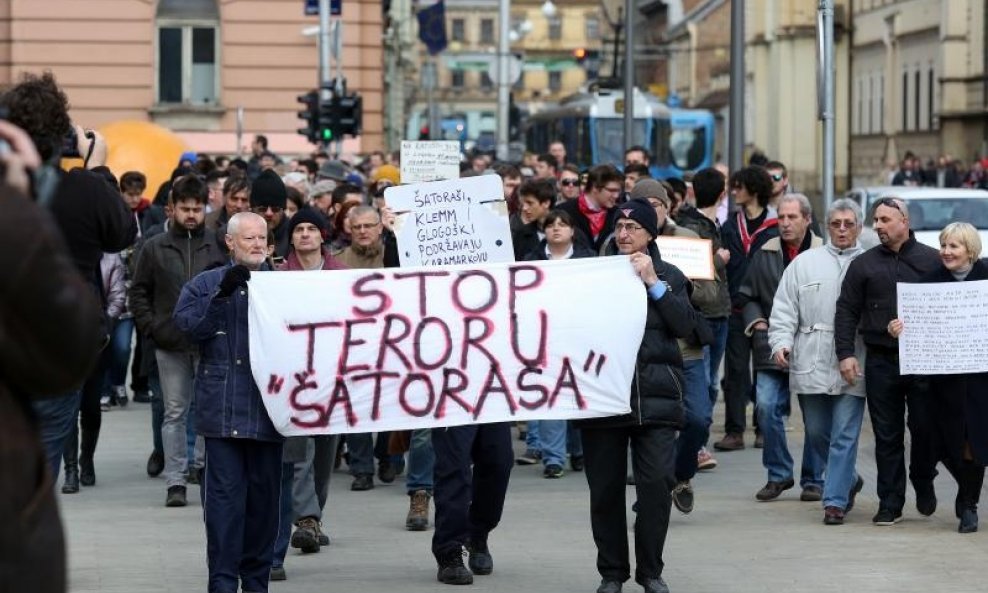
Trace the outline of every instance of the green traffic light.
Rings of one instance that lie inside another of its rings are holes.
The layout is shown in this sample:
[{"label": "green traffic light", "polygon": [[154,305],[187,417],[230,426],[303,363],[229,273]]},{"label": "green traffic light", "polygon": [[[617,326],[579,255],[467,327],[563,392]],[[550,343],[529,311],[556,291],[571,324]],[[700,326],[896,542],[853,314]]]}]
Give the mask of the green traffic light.
[{"label": "green traffic light", "polygon": [[331,129],[323,129],[322,132],[322,137],[323,141],[331,141],[333,137],[333,133]]}]

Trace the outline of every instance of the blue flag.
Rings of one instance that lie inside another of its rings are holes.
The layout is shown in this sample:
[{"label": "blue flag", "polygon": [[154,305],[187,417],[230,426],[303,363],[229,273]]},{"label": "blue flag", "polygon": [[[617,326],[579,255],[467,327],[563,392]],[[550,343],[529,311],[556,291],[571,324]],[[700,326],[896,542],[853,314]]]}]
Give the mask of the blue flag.
[{"label": "blue flag", "polygon": [[443,0],[434,1],[431,5],[427,5],[428,0],[422,0],[417,15],[419,26],[419,36],[431,55],[435,55],[447,48],[447,40],[445,24],[445,9]]}]

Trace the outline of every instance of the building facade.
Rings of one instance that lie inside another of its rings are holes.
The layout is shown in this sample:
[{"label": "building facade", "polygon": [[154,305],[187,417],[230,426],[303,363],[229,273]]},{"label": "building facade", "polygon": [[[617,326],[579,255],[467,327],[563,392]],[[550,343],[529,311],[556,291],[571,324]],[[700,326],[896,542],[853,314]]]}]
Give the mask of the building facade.
[{"label": "building facade", "polygon": [[[307,153],[315,148],[295,131],[303,124],[296,114],[302,107],[295,98],[318,85],[318,57],[316,37],[302,30],[318,25],[318,17],[304,15],[301,0],[107,0],[84,2],[77,0],[0,0],[0,87],[15,83],[22,73],[51,70],[69,97],[72,118],[81,125],[95,128],[122,120],[152,121],[174,131],[194,150],[218,154],[235,154],[239,151],[237,129],[241,130],[240,144],[248,143],[253,134],[267,134],[272,150],[287,154]],[[344,143],[344,152],[362,152],[381,148],[383,127],[382,80],[383,59],[381,2],[374,0],[346,0],[342,16],[342,69],[350,89],[363,95],[363,136]]]}]

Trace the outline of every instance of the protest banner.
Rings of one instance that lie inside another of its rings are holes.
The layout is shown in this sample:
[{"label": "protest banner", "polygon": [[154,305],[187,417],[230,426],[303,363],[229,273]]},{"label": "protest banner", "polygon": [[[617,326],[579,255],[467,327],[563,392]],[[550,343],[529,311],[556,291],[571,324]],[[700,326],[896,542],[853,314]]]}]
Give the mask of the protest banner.
[{"label": "protest banner", "polygon": [[668,236],[659,236],[654,240],[663,260],[676,266],[689,278],[693,280],[715,280],[715,270],[713,262],[712,241],[708,239]]},{"label": "protest banner", "polygon": [[[249,283],[249,331],[251,368],[269,415],[277,429],[286,436],[402,430],[515,420],[588,418],[628,413],[631,382],[646,317],[646,294],[627,257],[429,268],[254,273]],[[605,287],[609,307],[600,310],[601,294],[587,289],[588,278]]]},{"label": "protest banner", "polygon": [[385,202],[397,214],[394,227],[398,245],[401,267],[458,265],[514,261],[511,234],[504,201],[502,179],[495,174],[467,178],[390,187],[385,190]]},{"label": "protest banner", "polygon": [[903,332],[899,338],[900,373],[906,375],[937,375],[988,372],[988,342],[984,339],[988,332],[988,281],[917,284],[897,283],[898,307],[898,318],[903,321]]},{"label": "protest banner", "polygon": [[406,184],[434,181],[438,180],[455,179],[459,177],[461,156],[459,141],[401,141],[400,168],[401,181]]}]

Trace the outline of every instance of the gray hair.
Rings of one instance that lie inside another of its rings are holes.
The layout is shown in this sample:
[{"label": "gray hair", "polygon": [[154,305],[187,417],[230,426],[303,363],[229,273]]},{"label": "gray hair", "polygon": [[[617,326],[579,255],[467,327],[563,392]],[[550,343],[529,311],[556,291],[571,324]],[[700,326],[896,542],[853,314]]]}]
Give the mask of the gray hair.
[{"label": "gray hair", "polygon": [[235,236],[239,234],[243,224],[252,219],[256,220],[265,225],[265,229],[267,228],[265,219],[261,216],[252,212],[241,212],[232,216],[229,220],[226,227],[226,234],[230,236]]},{"label": "gray hair", "polygon": [[368,214],[372,214],[376,216],[379,223],[381,220],[381,215],[376,207],[365,205],[359,205],[350,209],[347,216],[351,221],[360,216]]},{"label": "gray hair", "polygon": [[311,186],[308,193],[308,200],[310,201],[320,196],[330,194],[334,191],[337,186],[336,182],[332,180],[321,180]]},{"label": "gray hair", "polygon": [[781,208],[783,203],[794,202],[798,204],[802,215],[808,219],[812,217],[812,207],[806,195],[799,193],[787,193],[780,198],[777,209]]},{"label": "gray hair", "polygon": [[860,205],[854,200],[847,198],[841,198],[834,201],[827,210],[826,220],[828,223],[833,215],[837,212],[850,211],[854,216],[856,222],[856,226],[860,228],[863,224],[863,217]]}]

